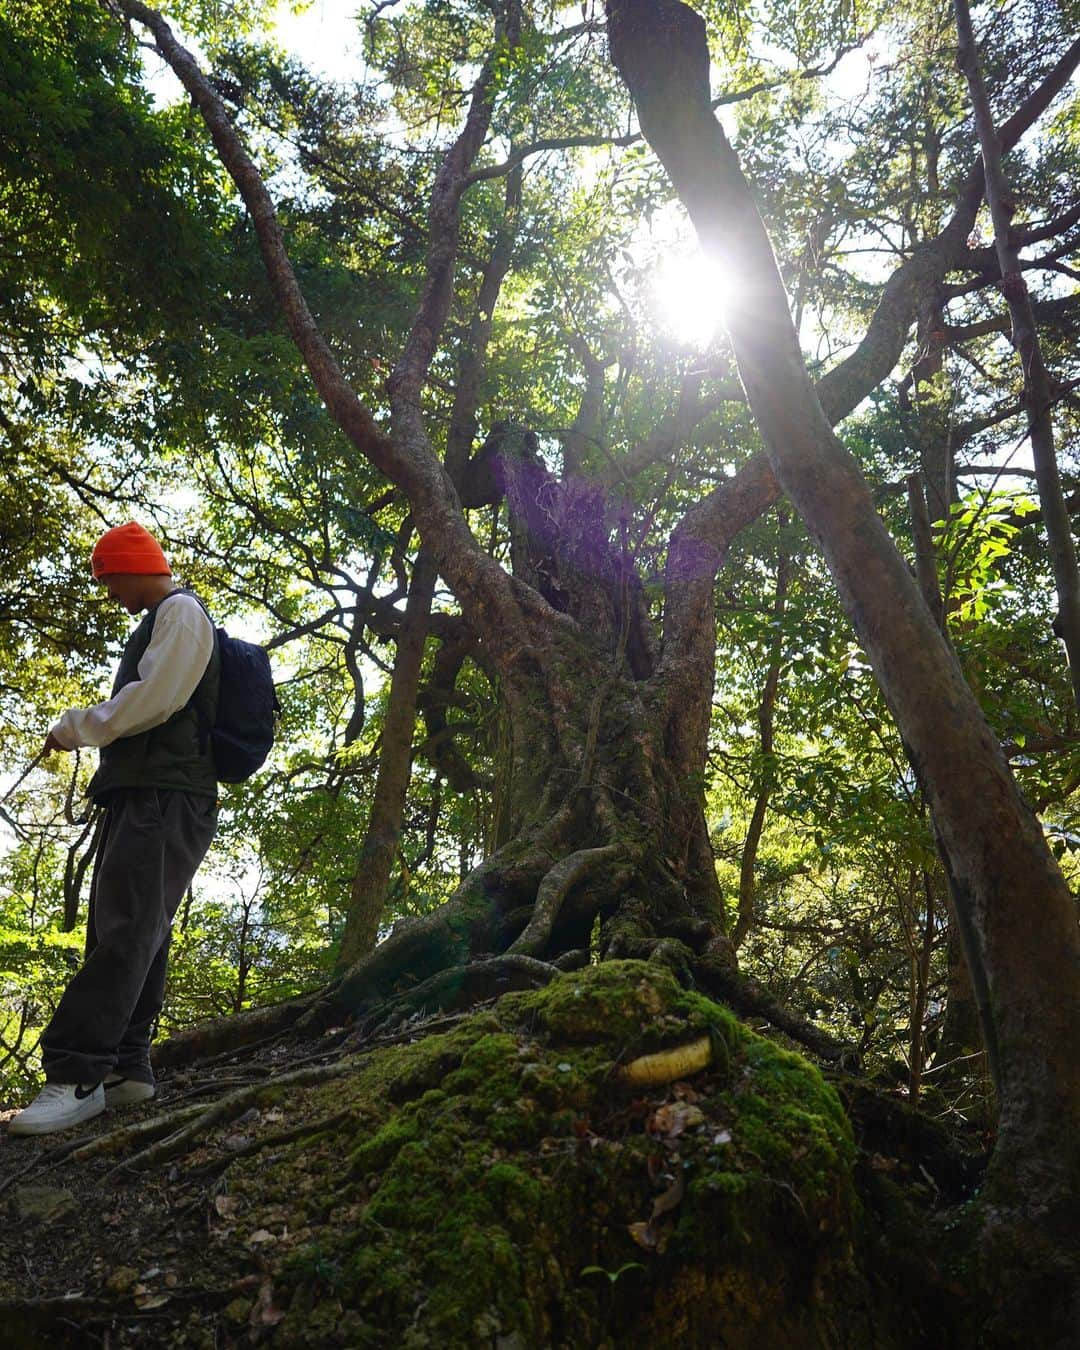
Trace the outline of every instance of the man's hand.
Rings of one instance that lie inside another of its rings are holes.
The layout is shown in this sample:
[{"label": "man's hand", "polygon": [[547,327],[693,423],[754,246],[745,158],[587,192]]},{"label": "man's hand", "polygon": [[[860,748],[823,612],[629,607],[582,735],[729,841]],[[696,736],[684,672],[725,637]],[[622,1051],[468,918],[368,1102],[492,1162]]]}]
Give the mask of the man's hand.
[{"label": "man's hand", "polygon": [[43,748],[42,753],[47,754],[54,751],[69,752],[70,748],[63,745],[50,731],[46,738]]}]

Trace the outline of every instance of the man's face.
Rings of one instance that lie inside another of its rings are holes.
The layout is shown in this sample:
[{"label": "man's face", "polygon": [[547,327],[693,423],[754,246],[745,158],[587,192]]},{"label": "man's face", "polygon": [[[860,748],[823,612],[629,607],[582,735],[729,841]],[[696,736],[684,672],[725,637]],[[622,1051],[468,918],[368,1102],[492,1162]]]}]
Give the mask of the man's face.
[{"label": "man's face", "polygon": [[138,574],[116,573],[103,575],[97,579],[106,589],[110,598],[120,604],[131,614],[136,614],[146,607],[145,594],[147,578]]}]

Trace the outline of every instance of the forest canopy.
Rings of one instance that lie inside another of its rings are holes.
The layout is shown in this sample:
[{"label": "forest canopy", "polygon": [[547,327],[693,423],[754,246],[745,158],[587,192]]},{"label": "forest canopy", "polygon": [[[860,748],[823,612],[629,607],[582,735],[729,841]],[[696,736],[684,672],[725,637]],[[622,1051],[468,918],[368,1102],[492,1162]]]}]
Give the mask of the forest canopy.
[{"label": "forest canopy", "polygon": [[[1070,1053],[1080,1021],[1075,883],[1080,857],[1080,597],[1072,521],[1080,506],[1080,221],[1076,11],[1068,2],[845,4],[402,0],[323,9],[346,53],[308,65],[274,35],[287,13],[249,4],[0,0],[0,757],[10,786],[63,710],[100,699],[126,623],[89,581],[88,550],[101,530],[133,517],[151,528],[217,620],[269,647],[282,707],[272,761],[252,782],[223,790],[219,840],[177,917],[164,1032],[297,999],[325,1022],[464,1005],[611,959],[647,960],[830,1064],[858,1070],[972,1140],[997,1142],[990,1182],[1002,1204],[1064,1212],[1080,1175],[1080,1077]],[[6,1101],[25,1098],[37,1075],[36,1041],[79,955],[96,828],[80,796],[93,765],[54,755],[0,807],[0,1075]]]}]

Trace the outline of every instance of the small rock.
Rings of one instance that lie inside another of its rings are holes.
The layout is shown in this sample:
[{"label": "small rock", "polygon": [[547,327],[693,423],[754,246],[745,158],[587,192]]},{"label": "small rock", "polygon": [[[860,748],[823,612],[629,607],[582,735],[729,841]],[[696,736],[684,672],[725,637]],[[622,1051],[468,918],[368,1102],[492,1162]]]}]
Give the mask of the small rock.
[{"label": "small rock", "polygon": [[49,1222],[77,1207],[76,1197],[68,1190],[56,1187],[28,1184],[15,1189],[15,1199],[20,1219],[26,1220],[38,1220]]},{"label": "small rock", "polygon": [[107,1292],[120,1297],[124,1297],[133,1290],[139,1282],[139,1273],[134,1267],[121,1266],[114,1269],[107,1278],[104,1286]]}]

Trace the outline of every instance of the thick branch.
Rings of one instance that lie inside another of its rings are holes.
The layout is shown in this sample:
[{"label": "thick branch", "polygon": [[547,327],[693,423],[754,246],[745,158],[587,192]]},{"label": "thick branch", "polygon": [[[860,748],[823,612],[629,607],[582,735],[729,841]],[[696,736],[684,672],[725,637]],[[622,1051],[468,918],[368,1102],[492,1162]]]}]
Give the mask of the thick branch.
[{"label": "thick branch", "polygon": [[429,214],[429,241],[422,298],[403,352],[387,384],[397,420],[417,403],[422,385],[447,318],[453,294],[453,282],[461,223],[460,202],[468,183],[467,172],[483,144],[491,121],[493,73],[505,47],[518,45],[520,22],[519,0],[506,0],[504,13],[496,21],[493,51],[485,62],[474,87],[464,126],[444,157],[433,184]]},{"label": "thick branch", "polygon": [[699,771],[703,765],[715,667],[715,627],[714,582],[736,535],[772,505],[781,490],[766,455],[757,454],[689,511],[674,532],[668,554],[665,583],[664,640],[655,679],[669,712],[678,714],[681,738],[688,738],[679,758],[686,757],[686,771]]},{"label": "thick branch", "polygon": [[1012,192],[1003,168],[999,143],[975,46],[968,0],[954,0],[959,38],[959,60],[967,80],[983,157],[986,195],[995,231],[995,248],[1001,274],[1001,287],[1012,318],[1012,341],[1021,360],[1034,466],[1058,595],[1057,628],[1066,646],[1075,700],[1080,707],[1080,574],[1056,458],[1051,411],[1054,402],[1048,373],[1043,360],[1029,294],[1020,269],[1017,250],[1011,236]]},{"label": "thick branch", "polygon": [[480,400],[481,386],[492,332],[494,312],[503,282],[512,262],[523,179],[519,171],[511,174],[506,185],[503,215],[495,234],[489,259],[484,269],[467,337],[462,345],[453,404],[448,431],[445,462],[450,475],[461,492],[462,478],[472,452],[477,432],[477,410]]},{"label": "thick branch", "polygon": [[922,481],[920,474],[914,473],[908,477],[908,498],[915,550],[916,574],[923,597],[937,625],[944,631],[944,605],[937,569],[937,551],[934,545],[931,523]]},{"label": "thick branch", "polygon": [[[948,271],[962,264],[983,195],[983,168],[980,160],[971,167],[963,183],[953,215],[939,235],[923,243],[892,275],[885,287],[868,329],[855,351],[821,379],[816,390],[826,414],[833,425],[844,418],[888,376],[899,359],[917,312],[919,297],[936,291]],[[998,132],[1002,150],[1008,150],[1033,125],[1065,87],[1080,61],[1080,39],[1070,46],[1045,79]]]}]

